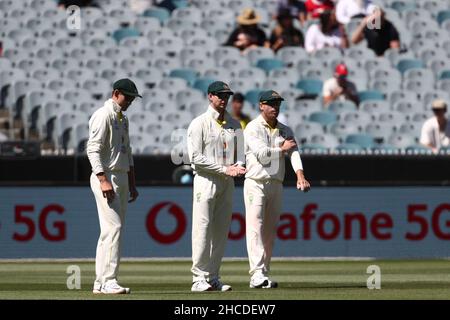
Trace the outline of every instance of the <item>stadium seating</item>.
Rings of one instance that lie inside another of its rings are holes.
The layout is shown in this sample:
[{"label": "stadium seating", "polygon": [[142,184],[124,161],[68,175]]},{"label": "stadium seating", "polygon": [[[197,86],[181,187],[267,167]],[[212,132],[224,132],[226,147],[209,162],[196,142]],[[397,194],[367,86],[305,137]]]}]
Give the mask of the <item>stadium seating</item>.
[{"label": "stadium seating", "polygon": [[[236,48],[221,45],[236,26],[234,19],[244,7],[254,7],[262,18],[261,27],[268,33],[276,23],[270,18],[276,8],[276,1],[235,0],[223,2],[223,8],[217,9],[217,0],[174,1],[177,8],[172,12],[154,5],[140,14],[133,13],[125,1],[104,0],[98,7],[82,7],[82,30],[66,30],[66,13],[52,1],[33,0],[22,6],[19,1],[0,0],[0,9],[4,16],[0,22],[0,38],[3,44],[3,55],[0,59],[0,108],[10,111],[11,122],[14,116],[22,119],[27,139],[30,129],[36,129],[40,139],[49,139],[58,147],[78,151],[86,138],[86,125],[78,125],[66,131],[60,115],[84,113],[89,116],[110,95],[112,82],[122,77],[133,77],[143,95],[143,100],[137,99],[129,110],[130,118],[137,119],[139,114],[156,114],[159,120],[168,120],[168,133],[175,125],[184,126],[207,107],[206,90],[210,82],[219,79],[229,83],[235,92],[242,92],[247,99],[243,112],[256,115],[261,89],[275,89],[286,99],[281,108],[298,136],[304,140],[303,149],[317,152],[335,149],[356,151],[373,147],[377,151],[405,148],[412,152],[419,152],[417,141],[421,123],[427,118],[432,100],[437,98],[450,99],[450,8],[447,1],[379,0],[389,18],[399,30],[402,46],[401,50],[389,48],[383,57],[378,57],[363,44],[345,49],[326,47],[311,54],[299,47],[283,47],[275,53],[270,49],[261,47],[251,49],[244,53]],[[323,82],[332,76],[334,66],[344,61],[349,69],[349,79],[356,84],[360,101],[359,107],[350,101],[335,101],[324,107],[321,99]],[[158,141],[133,138],[137,152],[163,153],[167,148]],[[360,21],[356,20],[346,26],[347,31],[354,30]],[[133,120],[140,130],[145,132],[144,125]],[[303,33],[313,21],[308,21],[302,28]],[[177,114],[185,117],[177,124]],[[152,126],[146,134],[155,132]],[[395,135],[404,134],[404,140]]]}]

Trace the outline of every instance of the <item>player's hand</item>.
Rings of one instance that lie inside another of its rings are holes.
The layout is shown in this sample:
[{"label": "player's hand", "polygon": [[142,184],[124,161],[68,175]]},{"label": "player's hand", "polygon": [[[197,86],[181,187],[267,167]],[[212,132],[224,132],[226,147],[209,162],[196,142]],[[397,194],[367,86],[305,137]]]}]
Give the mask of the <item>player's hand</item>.
[{"label": "player's hand", "polygon": [[102,179],[100,182],[100,185],[102,193],[104,198],[107,198],[108,202],[112,202],[114,200],[115,196],[115,194],[111,182],[106,179]]},{"label": "player's hand", "polygon": [[241,176],[245,174],[246,170],[245,168],[236,164],[230,166],[227,166],[225,174],[232,177],[234,177]]},{"label": "player's hand", "polygon": [[134,202],[137,198],[139,195],[138,191],[137,190],[135,187],[131,187],[129,191],[130,195],[130,201],[129,199],[128,203]]},{"label": "player's hand", "polygon": [[281,150],[284,152],[286,152],[296,147],[297,145],[295,141],[292,137],[290,137],[283,141],[283,142],[281,146]]},{"label": "player's hand", "polygon": [[297,181],[297,189],[302,191],[304,192],[308,192],[310,189],[310,183],[303,177],[304,178],[299,178]]}]

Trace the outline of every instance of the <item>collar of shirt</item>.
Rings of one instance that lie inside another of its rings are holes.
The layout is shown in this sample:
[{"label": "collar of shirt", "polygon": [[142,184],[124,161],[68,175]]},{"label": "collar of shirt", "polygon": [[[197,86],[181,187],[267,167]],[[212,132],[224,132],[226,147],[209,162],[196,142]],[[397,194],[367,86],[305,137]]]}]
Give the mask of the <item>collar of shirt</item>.
[{"label": "collar of shirt", "polygon": [[109,99],[107,102],[111,105],[112,110],[116,113],[120,121],[122,121],[123,115],[121,109],[121,108],[113,99]]},{"label": "collar of shirt", "polygon": [[275,127],[271,127],[266,121],[263,117],[261,113],[258,117],[258,121],[264,126],[270,129],[271,132],[276,129],[279,129],[280,127],[280,123],[277,119],[277,123]]},{"label": "collar of shirt", "polygon": [[226,124],[227,122],[228,114],[226,110],[224,112],[224,120],[222,121],[219,120],[219,117],[220,113],[214,109],[210,104],[208,107],[208,112],[211,116],[218,124],[222,126]]}]

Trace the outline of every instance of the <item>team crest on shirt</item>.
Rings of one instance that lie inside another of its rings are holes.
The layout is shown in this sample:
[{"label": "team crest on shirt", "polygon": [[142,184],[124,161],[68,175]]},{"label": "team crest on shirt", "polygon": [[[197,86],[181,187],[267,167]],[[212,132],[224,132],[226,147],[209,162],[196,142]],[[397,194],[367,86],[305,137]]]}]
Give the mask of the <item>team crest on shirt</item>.
[{"label": "team crest on shirt", "polygon": [[196,201],[199,202],[200,202],[201,196],[201,192],[198,192],[196,195]]}]

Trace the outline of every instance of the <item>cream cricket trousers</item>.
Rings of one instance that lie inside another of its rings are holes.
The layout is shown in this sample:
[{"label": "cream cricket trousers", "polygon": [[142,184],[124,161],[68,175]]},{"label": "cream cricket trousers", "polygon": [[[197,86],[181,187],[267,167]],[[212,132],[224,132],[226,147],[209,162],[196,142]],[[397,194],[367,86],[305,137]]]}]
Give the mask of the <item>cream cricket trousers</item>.
[{"label": "cream cricket trousers", "polygon": [[282,208],[282,190],[283,186],[280,181],[274,180],[257,181],[252,179],[247,178],[244,182],[244,198],[246,214],[246,240],[250,269],[249,273],[252,275],[257,272],[267,275],[270,270],[270,265],[277,225]]},{"label": "cream cricket trousers", "polygon": [[192,256],[193,264],[191,270],[193,274],[193,282],[203,280],[209,281],[219,277],[219,271],[227,240],[231,221],[232,209],[232,198],[234,190],[234,178],[202,173],[195,175],[193,186],[193,207],[192,230]]},{"label": "cream cricket trousers", "polygon": [[90,179],[91,188],[94,194],[97,206],[101,232],[98,241],[96,253],[96,283],[103,284],[109,280],[117,279],[117,275],[119,270],[121,237],[128,201],[129,188],[128,185],[128,174],[125,172],[105,172],[106,177],[112,183],[115,194],[114,200],[110,203],[103,196],[98,178],[93,172]]}]

